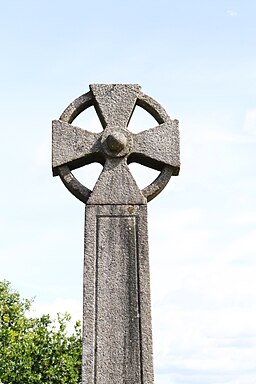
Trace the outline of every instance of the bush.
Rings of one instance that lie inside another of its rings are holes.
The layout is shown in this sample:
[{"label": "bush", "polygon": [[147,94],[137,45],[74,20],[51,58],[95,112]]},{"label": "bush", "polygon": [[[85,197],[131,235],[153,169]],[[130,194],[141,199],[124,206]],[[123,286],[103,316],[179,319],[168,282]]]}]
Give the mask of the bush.
[{"label": "bush", "polygon": [[51,320],[49,315],[44,315],[37,318],[32,318],[25,315],[30,310],[33,300],[22,299],[19,293],[11,289],[9,282],[4,281],[0,283],[0,384],[34,384],[38,383],[51,384],[77,384],[81,382],[82,345],[81,330],[81,324],[78,320],[75,325],[72,335],[67,333],[67,324],[71,321],[71,316],[66,313],[64,315],[58,314],[57,320]]}]

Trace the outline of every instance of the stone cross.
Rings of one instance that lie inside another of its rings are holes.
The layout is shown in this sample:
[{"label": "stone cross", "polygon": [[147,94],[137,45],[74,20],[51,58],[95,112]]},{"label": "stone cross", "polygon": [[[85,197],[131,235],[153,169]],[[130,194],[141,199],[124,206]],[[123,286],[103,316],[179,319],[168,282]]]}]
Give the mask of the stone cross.
[{"label": "stone cross", "polygon": [[[76,99],[65,109],[59,120],[53,121],[52,167],[54,176],[59,176],[69,191],[86,204],[85,213],[85,229],[83,319],[83,349],[82,384],[153,384],[152,338],[147,223],[147,203],[161,192],[168,182],[171,176],[179,174],[179,141],[178,120],[171,120],[161,105],[150,97],[142,93],[140,86],[135,84],[92,84],[89,92]],[[103,169],[92,191],[81,184],[70,171],[93,162],[98,162],[103,165]],[[159,125],[135,135],[128,130],[129,121],[136,106],[140,106],[154,117]],[[72,125],[73,120],[82,112],[93,105],[103,127],[102,133],[93,133]],[[136,162],[159,171],[159,176],[148,186],[142,190],[139,189],[128,167],[130,162]]]}]

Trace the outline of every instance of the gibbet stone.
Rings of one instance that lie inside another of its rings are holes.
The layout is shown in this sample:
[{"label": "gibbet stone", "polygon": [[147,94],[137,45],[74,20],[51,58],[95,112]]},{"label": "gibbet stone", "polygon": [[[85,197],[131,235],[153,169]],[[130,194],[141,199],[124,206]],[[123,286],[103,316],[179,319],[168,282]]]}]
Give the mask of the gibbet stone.
[{"label": "gibbet stone", "polygon": [[[73,101],[65,110],[59,120],[53,121],[52,167],[54,177],[59,176],[69,191],[85,204],[85,232],[83,322],[83,343],[82,384],[154,384],[153,367],[149,259],[148,254],[147,203],[160,193],[173,175],[178,175],[180,166],[179,157],[179,138],[178,121],[171,119],[163,108],[154,100],[141,92],[140,86],[135,84],[90,84],[90,91]],[[70,171],[93,162],[99,162],[104,166],[92,192],[81,184]],[[155,127],[134,135],[128,129],[129,121],[136,106],[140,106],[152,115],[159,124]],[[136,162],[160,171],[159,177],[143,190],[139,189],[128,167],[130,162]],[[93,105],[103,126],[103,133],[93,133],[72,125],[73,120],[82,112]]]}]

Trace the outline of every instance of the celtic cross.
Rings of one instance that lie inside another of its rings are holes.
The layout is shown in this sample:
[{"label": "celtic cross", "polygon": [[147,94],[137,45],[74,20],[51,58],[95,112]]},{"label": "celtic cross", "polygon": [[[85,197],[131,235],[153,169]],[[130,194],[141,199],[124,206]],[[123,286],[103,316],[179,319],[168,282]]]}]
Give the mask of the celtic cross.
[{"label": "celtic cross", "polygon": [[[179,141],[178,120],[171,120],[162,106],[150,97],[142,93],[139,85],[129,84],[90,84],[90,91],[73,101],[62,114],[59,120],[53,122],[52,167],[54,176],[59,176],[69,191],[86,204],[85,219],[84,286],[83,311],[83,361],[82,384],[153,384],[152,339],[147,226],[147,203],[160,193],[168,182],[171,176],[179,174]],[[103,165],[103,169],[92,191],[80,183],[72,173],[72,170],[96,161]],[[129,121],[136,106],[140,106],[154,117],[158,125],[145,131],[134,134],[128,130]],[[148,186],[142,190],[139,189],[128,167],[130,162],[136,162],[159,171],[159,176]],[[102,133],[94,133],[72,125],[73,120],[82,112],[93,105],[103,127]]]}]

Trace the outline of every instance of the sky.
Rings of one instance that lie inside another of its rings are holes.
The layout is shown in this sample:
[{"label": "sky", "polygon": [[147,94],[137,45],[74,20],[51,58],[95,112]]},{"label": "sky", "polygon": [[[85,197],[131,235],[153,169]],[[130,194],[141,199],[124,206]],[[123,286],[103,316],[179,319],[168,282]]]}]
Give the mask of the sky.
[{"label": "sky", "polygon": [[[57,119],[70,102],[87,91],[91,83],[139,83],[144,92],[158,101],[172,117],[179,120],[181,140],[181,175],[172,178],[164,191],[148,205],[155,380],[156,384],[256,384],[256,169],[256,2],[252,0],[194,0],[122,1],[12,0],[1,2],[0,25],[0,50],[1,161],[0,220],[0,280],[7,279],[25,298],[35,297],[34,312],[55,313],[68,311],[77,319],[82,315],[82,290],[84,206],[69,193],[57,177],[53,178],[51,171],[51,120]],[[101,170],[101,165],[90,165],[74,174],[88,187],[92,188]],[[132,118],[130,129],[136,132],[157,125],[151,117],[138,109]],[[88,130],[101,130],[95,111],[91,108],[75,120],[76,124]],[[141,189],[155,178],[155,172],[132,164],[131,168]]]}]

